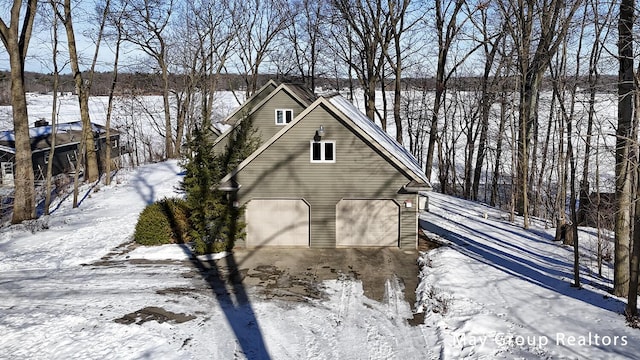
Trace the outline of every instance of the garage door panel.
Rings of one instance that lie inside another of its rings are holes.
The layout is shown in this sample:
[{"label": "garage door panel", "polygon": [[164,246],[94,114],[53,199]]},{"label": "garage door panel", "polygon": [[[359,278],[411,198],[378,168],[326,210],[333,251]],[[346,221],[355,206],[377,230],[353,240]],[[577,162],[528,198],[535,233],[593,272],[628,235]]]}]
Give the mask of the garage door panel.
[{"label": "garage door panel", "polygon": [[399,236],[399,206],[392,200],[353,200],[343,199],[336,205],[336,244],[341,247],[352,246],[366,246],[397,247]]},{"label": "garage door panel", "polygon": [[308,247],[309,241],[309,207],[307,203],[300,199],[253,199],[247,205],[246,213],[247,225],[247,232],[246,247],[253,247],[272,246],[291,247]]}]

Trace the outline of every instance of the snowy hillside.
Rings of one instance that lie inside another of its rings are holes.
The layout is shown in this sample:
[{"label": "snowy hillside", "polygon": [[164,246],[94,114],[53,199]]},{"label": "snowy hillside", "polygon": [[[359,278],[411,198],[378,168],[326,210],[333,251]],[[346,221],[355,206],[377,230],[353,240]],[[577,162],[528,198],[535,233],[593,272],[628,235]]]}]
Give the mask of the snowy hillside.
[{"label": "snowy hillside", "polygon": [[442,358],[491,358],[499,354],[509,358],[530,358],[629,359],[640,358],[640,331],[627,327],[622,314],[626,300],[614,298],[602,288],[611,288],[612,271],[603,270],[604,277],[599,277],[588,256],[594,240],[593,229],[581,229],[579,237],[582,242],[581,272],[583,285],[581,289],[572,287],[573,250],[553,241],[554,230],[534,225],[529,231],[506,221],[508,215],[485,206],[434,193],[430,197],[432,207],[430,212],[422,215],[422,225],[429,233],[441,236],[449,245],[432,251],[421,258],[423,266],[418,297],[422,298],[425,311],[442,308],[443,301],[448,308],[445,314],[431,312],[426,317],[425,324],[433,328],[438,335]]},{"label": "snowy hillside", "polygon": [[628,328],[620,314],[625,304],[601,289],[609,280],[589,274],[587,261],[583,269],[585,285],[582,289],[571,288],[571,251],[552,242],[550,232],[540,228],[526,231],[504,220],[504,214],[486,207],[437,194],[431,195],[431,212],[422,214],[422,223],[431,236],[439,235],[447,245],[423,254],[416,308],[425,312],[424,323],[413,326],[406,320],[412,316],[409,304],[400,300],[402,287],[389,283],[385,300],[379,302],[365,297],[361,280],[343,275],[321,284],[321,296],[297,302],[266,298],[248,287],[245,301],[225,300],[206,287],[185,261],[191,254],[178,245],[132,249],[129,245],[137,217],[146,204],[166,196],[175,196],[181,172],[176,162],[165,162],[120,172],[113,186],[84,187],[81,207],[72,210],[70,198],[61,203],[49,218],[33,224],[0,229],[0,358],[15,359],[245,359],[486,359],[501,358],[634,359],[640,355],[640,331]]}]

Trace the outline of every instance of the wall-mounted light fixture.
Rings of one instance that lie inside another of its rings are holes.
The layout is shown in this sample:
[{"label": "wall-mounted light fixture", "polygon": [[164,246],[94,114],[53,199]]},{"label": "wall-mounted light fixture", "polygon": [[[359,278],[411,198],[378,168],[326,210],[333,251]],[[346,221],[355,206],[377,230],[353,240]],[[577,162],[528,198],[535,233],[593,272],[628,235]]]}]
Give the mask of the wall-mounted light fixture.
[{"label": "wall-mounted light fixture", "polygon": [[325,130],[322,124],[320,127],[316,130],[313,138],[314,142],[319,142],[325,134]]}]

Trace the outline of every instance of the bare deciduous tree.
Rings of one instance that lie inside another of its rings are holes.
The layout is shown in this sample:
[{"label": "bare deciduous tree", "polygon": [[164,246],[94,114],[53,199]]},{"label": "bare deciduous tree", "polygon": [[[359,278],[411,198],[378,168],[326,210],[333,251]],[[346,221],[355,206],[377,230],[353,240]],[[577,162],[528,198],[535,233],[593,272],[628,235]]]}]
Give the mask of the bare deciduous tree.
[{"label": "bare deciduous tree", "polygon": [[[115,45],[113,63],[113,77],[109,89],[107,109],[105,124],[106,146],[105,152],[104,167],[106,176],[104,181],[106,185],[110,185],[111,181],[112,160],[111,155],[113,146],[111,136],[111,127],[115,98],[115,91],[118,80],[120,53],[123,40],[122,13],[126,12],[126,4],[122,4],[118,12],[111,8],[111,0],[106,0],[102,13],[103,18],[111,24],[115,31],[114,37],[115,41]],[[121,144],[114,144],[119,147]]]},{"label": "bare deciduous tree", "polygon": [[[625,310],[625,314],[629,323],[636,325],[640,323],[638,316],[638,291],[640,271],[640,202],[636,199],[634,207],[634,222],[633,239],[629,256],[629,287],[627,299],[627,304]],[[636,163],[635,170],[636,194],[640,193],[640,168],[637,164],[640,155],[636,153],[635,157]],[[634,95],[634,100],[635,104],[634,115],[637,124],[640,119],[640,95],[637,91]],[[636,88],[640,80],[640,69],[638,69],[635,79]],[[638,147],[637,140],[633,146],[637,153]],[[637,133],[634,133],[634,140],[637,138]]]},{"label": "bare deciduous tree", "polygon": [[27,105],[24,84],[24,70],[25,60],[36,14],[37,0],[14,0],[11,7],[9,23],[0,17],[0,37],[9,55],[11,80],[11,102],[13,114],[13,122],[15,141],[15,187],[12,223],[16,223],[35,218],[35,200],[34,177],[29,129]]},{"label": "bare deciduous tree", "polygon": [[591,202],[589,195],[590,191],[589,177],[590,171],[590,165],[593,146],[592,141],[596,112],[595,108],[596,102],[596,96],[599,89],[600,74],[599,67],[603,52],[605,49],[604,43],[608,37],[615,7],[615,1],[608,4],[603,14],[600,13],[600,2],[596,0],[589,0],[587,6],[587,13],[591,12],[593,28],[593,39],[589,58],[588,81],[588,89],[589,93],[587,127],[585,137],[585,145],[582,177],[580,185],[578,220],[581,224],[585,222],[587,215],[587,208]]},{"label": "bare deciduous tree", "polygon": [[562,0],[510,1],[503,0],[498,2],[504,18],[510,20],[505,22],[505,28],[509,35],[516,51],[520,81],[520,107],[518,124],[516,194],[516,211],[523,216],[523,224],[524,228],[529,228],[529,166],[531,146],[531,142],[534,135],[533,128],[537,121],[538,102],[542,81],[550,60],[555,54],[572,23],[573,17],[581,4],[581,0],[566,1]]},{"label": "bare deciduous tree", "polygon": [[467,178],[465,184],[465,192],[467,197],[478,201],[478,193],[482,175],[482,170],[488,150],[488,137],[491,112],[491,108],[497,97],[497,88],[500,81],[503,81],[500,74],[505,64],[505,58],[500,55],[499,51],[503,45],[504,34],[499,27],[491,27],[491,24],[501,23],[502,19],[490,19],[489,6],[479,7],[479,12],[480,19],[476,21],[472,18],[474,25],[481,33],[481,41],[484,60],[484,67],[481,80],[480,111],[480,130],[478,142],[478,147],[475,165],[473,171],[473,179],[471,179],[471,174],[467,174]]},{"label": "bare deciduous tree", "polygon": [[[54,13],[51,20],[52,22],[52,54],[53,76],[53,82],[52,91],[53,95],[52,102],[51,125],[51,139],[50,150],[48,155],[47,168],[45,191],[45,197],[44,214],[49,216],[50,209],[52,186],[52,177],[54,158],[56,149],[57,127],[57,108],[59,84],[58,48],[58,19]],[[55,6],[55,0],[50,0],[50,3],[53,9]]]},{"label": "bare deciduous tree", "polygon": [[[287,37],[291,43],[294,55],[292,59],[294,67],[304,83],[311,89],[316,89],[316,78],[322,73],[321,66],[323,59],[321,55],[323,51],[323,37],[326,30],[328,19],[327,13],[329,12],[328,0],[322,0],[318,1],[310,0],[297,0],[292,3],[292,10],[293,18],[287,30]],[[289,51],[289,48],[285,48],[285,51]],[[325,57],[330,55],[326,53]]]},{"label": "bare deciduous tree", "polygon": [[[386,63],[384,54],[387,53],[393,39],[393,32],[390,23],[391,13],[387,7],[387,3],[382,0],[369,1],[333,0],[332,3],[336,11],[336,17],[334,21],[334,37],[340,45],[337,45],[350,50],[347,52],[343,51],[339,52],[341,59],[345,61],[350,70],[356,74],[359,83],[363,90],[364,97],[365,111],[368,118],[375,121],[378,110],[376,103],[376,91],[385,68]],[[386,130],[386,113],[379,117],[383,130]]]},{"label": "bare deciduous tree", "polygon": [[167,41],[167,32],[174,9],[174,0],[128,0],[128,10],[124,14],[124,36],[126,40],[136,45],[155,62],[161,75],[164,122],[164,130],[165,156],[172,159],[175,155],[175,140],[173,136],[169,94],[169,65],[167,59],[167,55],[169,48]]},{"label": "bare deciduous tree", "polygon": [[408,18],[410,11],[411,1],[407,0],[397,1],[387,0],[387,7],[389,12],[388,25],[391,32],[392,46],[387,47],[385,52],[386,60],[392,71],[394,80],[393,91],[393,114],[395,126],[396,140],[399,144],[404,144],[404,139],[403,122],[401,114],[401,102],[403,87],[403,80],[404,60],[410,53],[409,48],[404,42],[405,33],[411,30],[421,20],[421,16],[414,16]]},{"label": "bare deciduous tree", "polygon": [[633,32],[635,0],[621,0],[620,5],[620,12],[618,26],[618,46],[619,68],[618,91],[618,120],[616,134],[616,160],[615,171],[616,193],[615,251],[614,266],[614,295],[619,296],[627,296],[629,292],[629,277],[630,225],[631,190],[632,164],[630,155],[633,114],[633,94],[635,90],[633,48]]},{"label": "bare deciduous tree", "polygon": [[277,56],[276,47],[282,33],[289,25],[291,17],[287,10],[286,2],[282,0],[250,0],[241,3],[241,8],[236,12],[237,20],[240,26],[236,40],[240,45],[238,55],[239,63],[236,67],[239,73],[245,75],[245,93],[247,97],[259,89],[259,77],[264,65],[268,61],[270,56]]},{"label": "bare deciduous tree", "polygon": [[[71,0],[64,0],[62,4],[56,0],[54,10],[65,28],[67,39],[67,45],[69,54],[69,58],[74,80],[76,92],[78,96],[85,148],[84,161],[84,176],[85,180],[92,182],[97,180],[99,176],[99,171],[94,139],[90,117],[88,104],[91,84],[91,75],[93,71],[90,72],[89,79],[85,79],[80,68],[80,62],[73,23]],[[78,183],[76,180],[75,184],[77,187]],[[95,56],[94,58],[94,67],[95,65]]]},{"label": "bare deciduous tree", "polygon": [[438,44],[437,42],[438,50],[436,72],[435,80],[436,84],[431,119],[428,147],[426,156],[425,167],[426,178],[430,179],[431,175],[435,148],[438,142],[438,120],[440,116],[440,112],[446,93],[447,82],[455,70],[455,65],[451,69],[447,69],[447,65],[452,44],[462,28],[462,25],[467,19],[460,19],[461,11],[465,3],[463,0],[435,0],[435,30],[437,34]]}]

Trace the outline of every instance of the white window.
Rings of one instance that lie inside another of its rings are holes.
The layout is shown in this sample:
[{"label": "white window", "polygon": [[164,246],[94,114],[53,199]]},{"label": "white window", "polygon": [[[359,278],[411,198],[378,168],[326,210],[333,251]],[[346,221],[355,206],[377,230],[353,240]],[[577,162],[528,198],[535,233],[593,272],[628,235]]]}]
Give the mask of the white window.
[{"label": "white window", "polygon": [[311,141],[310,148],[310,161],[313,163],[335,163],[335,141]]},{"label": "white window", "polygon": [[275,112],[275,124],[278,125],[285,125],[291,122],[293,118],[293,110],[291,109],[276,109]]}]

